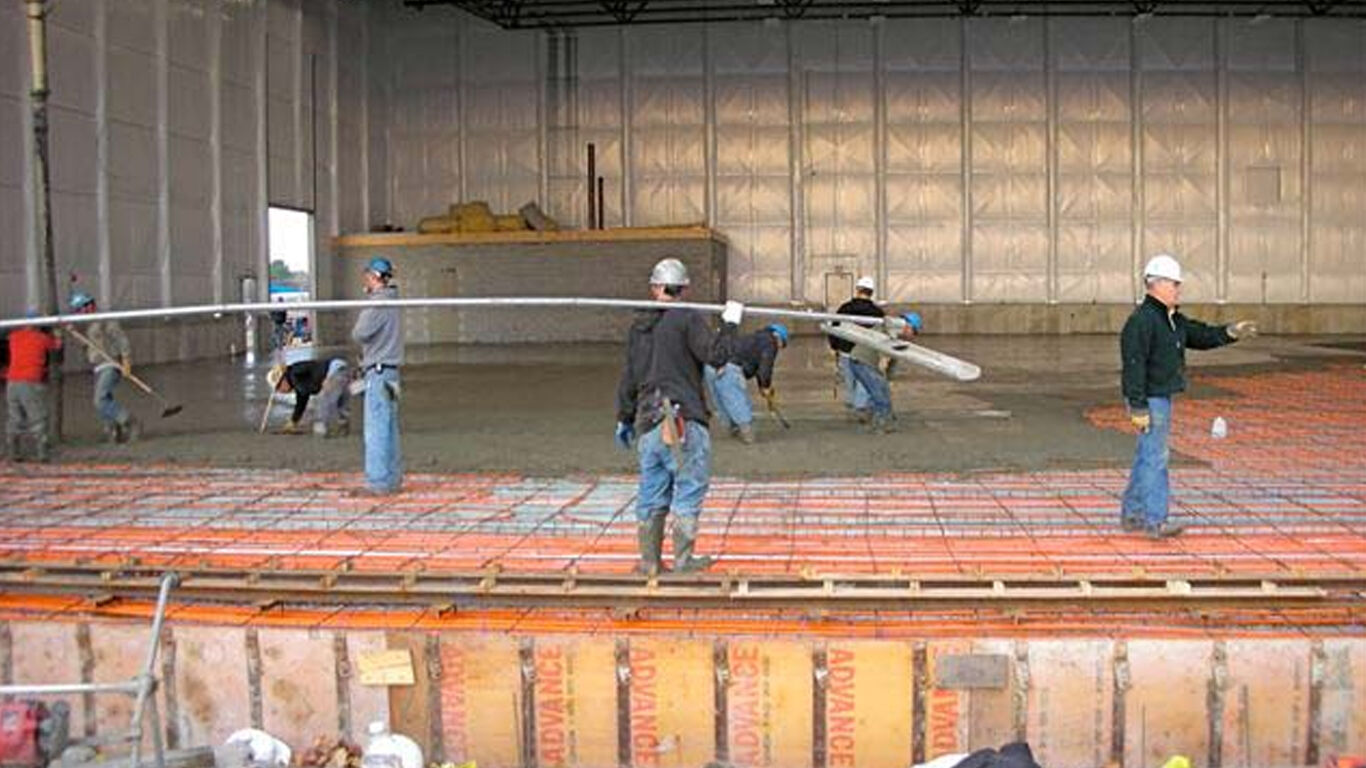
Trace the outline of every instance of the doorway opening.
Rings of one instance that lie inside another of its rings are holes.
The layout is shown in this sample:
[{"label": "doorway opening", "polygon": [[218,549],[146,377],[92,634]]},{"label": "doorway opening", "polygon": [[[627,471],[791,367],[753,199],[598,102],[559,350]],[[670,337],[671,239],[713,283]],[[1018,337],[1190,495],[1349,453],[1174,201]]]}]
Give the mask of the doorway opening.
[{"label": "doorway opening", "polygon": [[278,363],[290,363],[309,356],[314,339],[315,319],[312,312],[291,310],[289,305],[312,299],[314,293],[315,279],[313,237],[314,216],[310,211],[273,206],[268,209],[269,259],[269,302],[281,305],[279,309],[270,313],[271,327],[269,336],[272,359]]}]

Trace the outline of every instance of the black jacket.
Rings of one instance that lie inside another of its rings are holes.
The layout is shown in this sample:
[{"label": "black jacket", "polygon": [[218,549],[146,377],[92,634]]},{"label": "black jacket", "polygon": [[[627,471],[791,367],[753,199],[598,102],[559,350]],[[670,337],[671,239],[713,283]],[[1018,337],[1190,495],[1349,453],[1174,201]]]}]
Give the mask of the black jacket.
[{"label": "black jacket", "polygon": [[[885,317],[885,312],[870,299],[862,297],[855,297],[840,306],[837,310],[837,314],[879,317]],[[850,341],[833,336],[828,336],[829,347],[838,352],[847,353],[851,351],[855,345]]]},{"label": "black jacket", "polygon": [[628,335],[626,362],[619,383],[617,397],[617,420],[634,424],[642,435],[663,419],[659,398],[666,397],[675,404],[684,419],[707,425],[709,417],[704,401],[702,385],[702,365],[724,363],[731,353],[736,329],[735,324],[723,324],[719,333],[714,333],[700,312],[684,309],[644,310],[638,312]]},{"label": "black jacket", "polygon": [[1187,347],[1199,350],[1216,348],[1234,342],[1223,326],[1213,326],[1185,316],[1178,311],[1170,313],[1163,303],[1150,295],[1130,314],[1121,334],[1122,380],[1122,394],[1132,409],[1147,410],[1147,397],[1165,397],[1185,390],[1185,351]]},{"label": "black jacket", "polygon": [[311,396],[320,392],[332,359],[322,359],[296,362],[287,367],[283,378],[290,383],[296,397],[291,421],[298,423],[304,414]]},{"label": "black jacket", "polygon": [[752,334],[736,338],[732,353],[726,361],[740,366],[746,378],[755,378],[760,387],[766,389],[772,386],[773,369],[779,350],[778,342],[771,330],[765,328]]}]

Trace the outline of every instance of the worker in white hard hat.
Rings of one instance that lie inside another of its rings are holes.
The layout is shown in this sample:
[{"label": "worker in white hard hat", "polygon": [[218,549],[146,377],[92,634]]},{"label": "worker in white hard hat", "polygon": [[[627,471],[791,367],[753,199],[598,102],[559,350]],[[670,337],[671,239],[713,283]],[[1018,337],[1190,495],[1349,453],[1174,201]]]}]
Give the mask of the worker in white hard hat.
[{"label": "worker in white hard hat", "polygon": [[[674,572],[700,571],[711,565],[712,558],[694,554],[700,514],[709,485],[711,446],[703,387],[703,367],[728,358],[743,311],[742,303],[727,301],[719,333],[712,330],[701,312],[679,308],[639,310],[628,334],[626,362],[618,385],[616,440],[624,449],[635,444],[640,474],[636,510],[640,573],[651,574],[662,570],[662,548],[667,515],[673,513]],[[656,263],[649,280],[650,295],[657,302],[677,302],[684,296],[691,282],[685,265],[677,258],[666,258]]]},{"label": "worker in white hard hat", "polygon": [[[890,387],[880,367],[881,359],[877,351],[831,335],[828,342],[837,355],[837,367],[844,384],[845,405],[859,422],[872,424],[873,431],[889,432],[893,430],[893,420]],[[873,301],[876,284],[872,276],[862,276],[855,282],[855,296],[837,309],[837,313],[881,318],[886,316],[884,310]]]},{"label": "worker in white hard hat", "polygon": [[1185,389],[1185,349],[1213,349],[1257,334],[1253,321],[1245,320],[1222,326],[1209,325],[1184,315],[1178,310],[1183,271],[1174,256],[1161,253],[1149,259],[1143,274],[1147,295],[1129,317],[1121,333],[1122,389],[1132,425],[1140,431],[1129,481],[1122,499],[1121,521],[1124,531],[1144,531],[1150,538],[1161,539],[1181,534],[1183,527],[1169,519],[1168,441],[1172,422],[1172,397]]}]

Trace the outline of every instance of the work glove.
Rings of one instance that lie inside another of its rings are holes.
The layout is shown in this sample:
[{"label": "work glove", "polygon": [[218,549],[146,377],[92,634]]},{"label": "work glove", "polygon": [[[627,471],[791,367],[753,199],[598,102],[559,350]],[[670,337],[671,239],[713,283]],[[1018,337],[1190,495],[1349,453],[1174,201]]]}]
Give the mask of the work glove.
[{"label": "work glove", "polygon": [[1230,337],[1236,340],[1256,337],[1259,332],[1256,322],[1251,320],[1241,320],[1227,326],[1226,331]]},{"label": "work glove", "polygon": [[615,441],[622,449],[629,450],[634,439],[635,435],[634,427],[631,423],[622,421],[617,423],[615,431]]},{"label": "work glove", "polygon": [[1132,411],[1130,414],[1130,421],[1132,425],[1140,431],[1145,433],[1151,428],[1151,417],[1148,411],[1145,410],[1141,411]]},{"label": "work glove", "polygon": [[725,303],[721,318],[724,323],[739,325],[743,317],[744,311],[744,305],[740,302],[731,300]]}]

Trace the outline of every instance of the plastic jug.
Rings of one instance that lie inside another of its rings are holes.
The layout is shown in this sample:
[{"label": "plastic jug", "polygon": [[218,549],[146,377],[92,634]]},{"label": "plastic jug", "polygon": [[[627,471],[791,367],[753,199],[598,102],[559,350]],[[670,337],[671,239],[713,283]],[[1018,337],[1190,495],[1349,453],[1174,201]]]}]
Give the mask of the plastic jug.
[{"label": "plastic jug", "polygon": [[368,730],[370,739],[363,753],[362,764],[363,768],[424,768],[423,756],[420,747],[410,738],[401,734],[391,733],[386,721],[378,720],[370,723]]},{"label": "plastic jug", "polygon": [[1222,416],[1214,418],[1211,429],[1211,437],[1218,439],[1226,438],[1228,433],[1228,426],[1226,420]]}]

